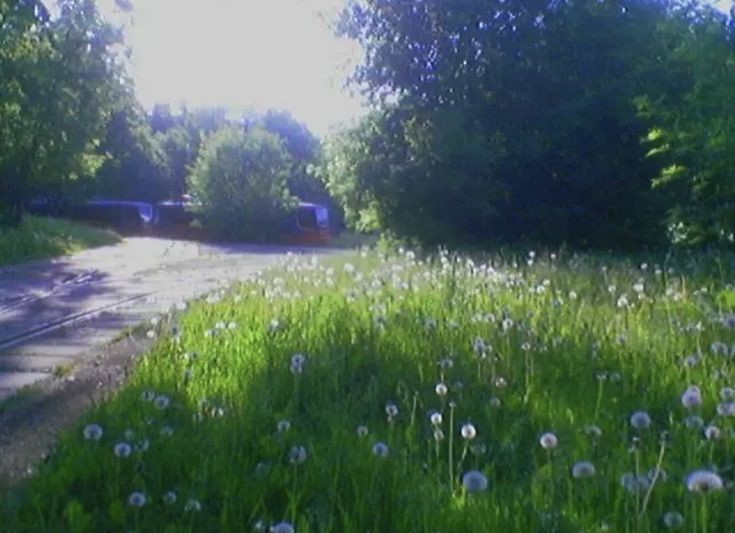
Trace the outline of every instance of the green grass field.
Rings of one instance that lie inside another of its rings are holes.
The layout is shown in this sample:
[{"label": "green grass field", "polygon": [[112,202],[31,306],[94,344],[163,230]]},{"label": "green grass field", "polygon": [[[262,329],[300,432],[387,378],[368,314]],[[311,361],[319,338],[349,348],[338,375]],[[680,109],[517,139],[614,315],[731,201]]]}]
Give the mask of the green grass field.
[{"label": "green grass field", "polygon": [[0,227],[0,266],[36,259],[40,259],[69,254],[87,248],[113,244],[120,241],[120,237],[111,231],[94,228],[61,219],[53,219],[27,216],[18,228]]},{"label": "green grass field", "polygon": [[88,414],[79,426],[62,438],[53,456],[21,491],[6,500],[6,521],[12,531],[269,531],[277,532],[662,531],[728,532],[735,521],[733,453],[735,409],[735,320],[730,257],[694,256],[645,264],[563,253],[468,259],[443,254],[423,262],[408,252],[388,257],[367,251],[342,264],[292,257],[279,269],[193,305],[181,317],[162,327],[160,344],[140,365],[124,391]]}]

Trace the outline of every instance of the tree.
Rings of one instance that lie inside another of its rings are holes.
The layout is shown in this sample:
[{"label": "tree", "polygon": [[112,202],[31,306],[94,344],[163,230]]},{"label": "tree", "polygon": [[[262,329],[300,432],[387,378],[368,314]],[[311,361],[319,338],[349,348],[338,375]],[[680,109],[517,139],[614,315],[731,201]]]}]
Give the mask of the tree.
[{"label": "tree", "polygon": [[246,130],[228,125],[207,138],[189,176],[190,191],[201,204],[200,211],[204,224],[225,236],[261,240],[271,239],[281,232],[285,214],[294,206],[295,200],[288,192],[287,181],[292,162],[280,139],[275,135],[259,127]]}]

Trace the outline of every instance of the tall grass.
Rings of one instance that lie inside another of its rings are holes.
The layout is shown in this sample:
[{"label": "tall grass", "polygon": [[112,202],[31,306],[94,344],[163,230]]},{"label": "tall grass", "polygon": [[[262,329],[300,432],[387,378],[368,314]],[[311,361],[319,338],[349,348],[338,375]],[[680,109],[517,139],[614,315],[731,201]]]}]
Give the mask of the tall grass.
[{"label": "tall grass", "polygon": [[677,526],[687,531],[728,531],[735,520],[733,454],[735,320],[729,270],[711,269],[708,258],[675,265],[634,265],[575,255],[473,260],[443,254],[423,262],[408,251],[392,258],[365,253],[346,264],[323,264],[315,259],[290,258],[281,269],[197,303],[164,330],[158,347],[141,362],[128,385],[118,396],[92,410],[78,427],[62,438],[55,453],[23,490],[7,501],[8,521],[14,531],[412,531],[657,531]]},{"label": "tall grass", "polygon": [[117,243],[121,238],[113,232],[94,228],[71,222],[67,220],[26,216],[19,227],[15,228],[0,226],[0,266],[35,259],[39,259],[69,254],[83,249]]}]

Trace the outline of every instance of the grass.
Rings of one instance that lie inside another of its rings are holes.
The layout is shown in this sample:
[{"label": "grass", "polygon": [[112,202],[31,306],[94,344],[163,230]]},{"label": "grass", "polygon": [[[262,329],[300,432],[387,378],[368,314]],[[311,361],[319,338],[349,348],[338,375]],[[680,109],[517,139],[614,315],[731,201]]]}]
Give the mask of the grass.
[{"label": "grass", "polygon": [[17,228],[0,227],[0,266],[17,263],[29,260],[46,258],[69,254],[88,248],[114,244],[120,241],[120,237],[111,231],[94,228],[66,220],[26,216],[21,225]]},{"label": "grass", "polygon": [[678,524],[683,531],[728,531],[735,518],[732,489],[735,406],[733,360],[735,291],[729,286],[731,262],[713,255],[645,264],[573,254],[471,259],[443,255],[421,262],[409,252],[392,258],[366,252],[342,265],[292,257],[278,270],[192,305],[137,368],[128,385],[116,397],[90,411],[77,428],[62,437],[53,456],[24,488],[6,499],[6,522],[12,531],[293,531],[451,532],[480,531],[659,531]]}]

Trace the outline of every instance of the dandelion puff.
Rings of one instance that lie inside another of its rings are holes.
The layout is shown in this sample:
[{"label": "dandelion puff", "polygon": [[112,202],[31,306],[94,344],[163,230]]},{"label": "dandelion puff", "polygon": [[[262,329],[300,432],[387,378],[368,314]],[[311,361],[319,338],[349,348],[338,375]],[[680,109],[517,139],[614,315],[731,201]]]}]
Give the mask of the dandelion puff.
[{"label": "dandelion puff", "polygon": [[706,439],[711,440],[715,440],[721,437],[721,431],[716,425],[710,425],[705,428],[704,433]]},{"label": "dandelion puff", "polygon": [[269,528],[270,533],[295,533],[295,529],[291,523],[285,522],[281,522]]},{"label": "dandelion puff", "polygon": [[687,409],[694,409],[700,407],[702,404],[702,398],[700,389],[696,386],[689,386],[686,390],[681,397],[681,402],[683,406]]},{"label": "dandelion puff", "polygon": [[184,512],[197,512],[201,511],[202,506],[200,502],[195,499],[189,499],[184,507]]},{"label": "dandelion puff", "polygon": [[154,403],[154,407],[159,410],[164,410],[168,408],[170,404],[170,400],[168,396],[164,395],[160,395],[155,398]]},{"label": "dandelion puff", "polygon": [[500,399],[496,397],[492,397],[491,399],[490,397],[489,403],[490,407],[494,408],[498,408],[500,407],[502,402],[501,401]]},{"label": "dandelion puff", "polygon": [[280,420],[277,424],[277,431],[280,433],[284,433],[288,431],[290,429],[291,425],[290,421],[283,419],[285,420]]},{"label": "dandelion puff", "polygon": [[723,402],[718,404],[716,409],[718,414],[722,416],[735,416],[735,402],[731,401]]},{"label": "dandelion puff", "polygon": [[594,465],[588,461],[579,461],[573,465],[572,470],[572,476],[576,479],[585,479],[590,478],[594,476],[596,472]]},{"label": "dandelion puff", "polygon": [[689,429],[700,429],[704,427],[704,420],[700,416],[696,415],[689,415],[684,421],[685,426]]},{"label": "dandelion puff", "polygon": [[163,503],[167,505],[171,505],[175,504],[177,500],[177,496],[176,492],[172,491],[168,491],[163,495],[162,499]]},{"label": "dandelion puff", "polygon": [[442,441],[445,437],[444,433],[441,429],[437,428],[435,428],[433,435],[436,442],[438,442]]},{"label": "dandelion puff", "polygon": [[638,429],[646,429],[650,427],[651,423],[651,419],[649,415],[644,411],[637,411],[632,414],[630,418],[630,423],[633,428]]},{"label": "dandelion puff", "polygon": [[307,452],[304,446],[293,446],[289,453],[289,460],[291,464],[301,464],[305,462],[307,457]]},{"label": "dandelion puff", "polygon": [[368,435],[369,431],[367,426],[365,425],[360,425],[359,427],[358,425],[356,432],[359,438],[364,438]]},{"label": "dandelion puff", "polygon": [[135,491],[130,494],[128,498],[128,504],[132,507],[143,507],[146,503],[146,497],[144,493],[139,491]]},{"label": "dandelion puff", "polygon": [[125,442],[120,442],[114,446],[114,452],[117,457],[122,458],[126,458],[131,455],[133,450],[131,445]]},{"label": "dandelion puff", "polygon": [[720,392],[720,396],[723,401],[731,401],[735,400],[735,389],[731,387],[723,387]]},{"label": "dandelion puff", "polygon": [[85,439],[87,440],[98,441],[102,438],[103,434],[103,430],[101,426],[97,424],[89,424],[84,428],[83,433]]},{"label": "dandelion puff", "polygon": [[718,490],[722,490],[724,486],[723,482],[720,476],[714,472],[707,470],[696,470],[687,476],[686,484],[689,491],[705,493]]},{"label": "dandelion puff", "polygon": [[306,357],[302,354],[298,353],[293,355],[291,359],[291,365],[290,369],[293,374],[299,374],[303,373],[303,368],[306,361]]},{"label": "dandelion puff", "polygon": [[388,456],[389,452],[389,447],[385,443],[381,442],[376,442],[373,446],[372,450],[373,454],[379,457],[384,458]]},{"label": "dandelion puff", "polygon": [[431,422],[434,426],[438,426],[442,424],[443,418],[441,413],[437,412],[433,412],[430,416],[430,420]]},{"label": "dandelion puff", "polygon": [[156,394],[154,391],[150,390],[145,390],[141,395],[141,397],[143,401],[152,402],[156,399]]},{"label": "dandelion puff", "polygon": [[488,487],[488,479],[481,471],[473,470],[465,473],[462,479],[462,483],[467,492],[474,493],[485,491]]},{"label": "dandelion puff", "polygon": [[555,434],[551,432],[547,432],[542,435],[539,441],[542,448],[549,450],[556,448],[558,444],[558,439]]},{"label": "dandelion puff", "polygon": [[721,323],[725,328],[730,329],[735,329],[735,314],[726,314],[726,315],[722,317]]},{"label": "dandelion puff", "polygon": [[670,529],[674,529],[683,527],[684,523],[684,518],[680,512],[674,511],[669,511],[663,515],[663,519],[662,520],[665,526]]},{"label": "dandelion puff", "polygon": [[461,434],[463,438],[467,440],[471,440],[475,438],[477,434],[476,428],[472,423],[467,423],[462,426],[461,430]]},{"label": "dandelion puff", "polygon": [[398,412],[398,408],[395,404],[391,403],[387,403],[389,404],[386,404],[385,411],[390,420],[391,419],[397,416]]},{"label": "dandelion puff", "polygon": [[440,382],[435,386],[435,390],[436,394],[443,397],[444,396],[448,393],[448,388],[445,383]]}]

